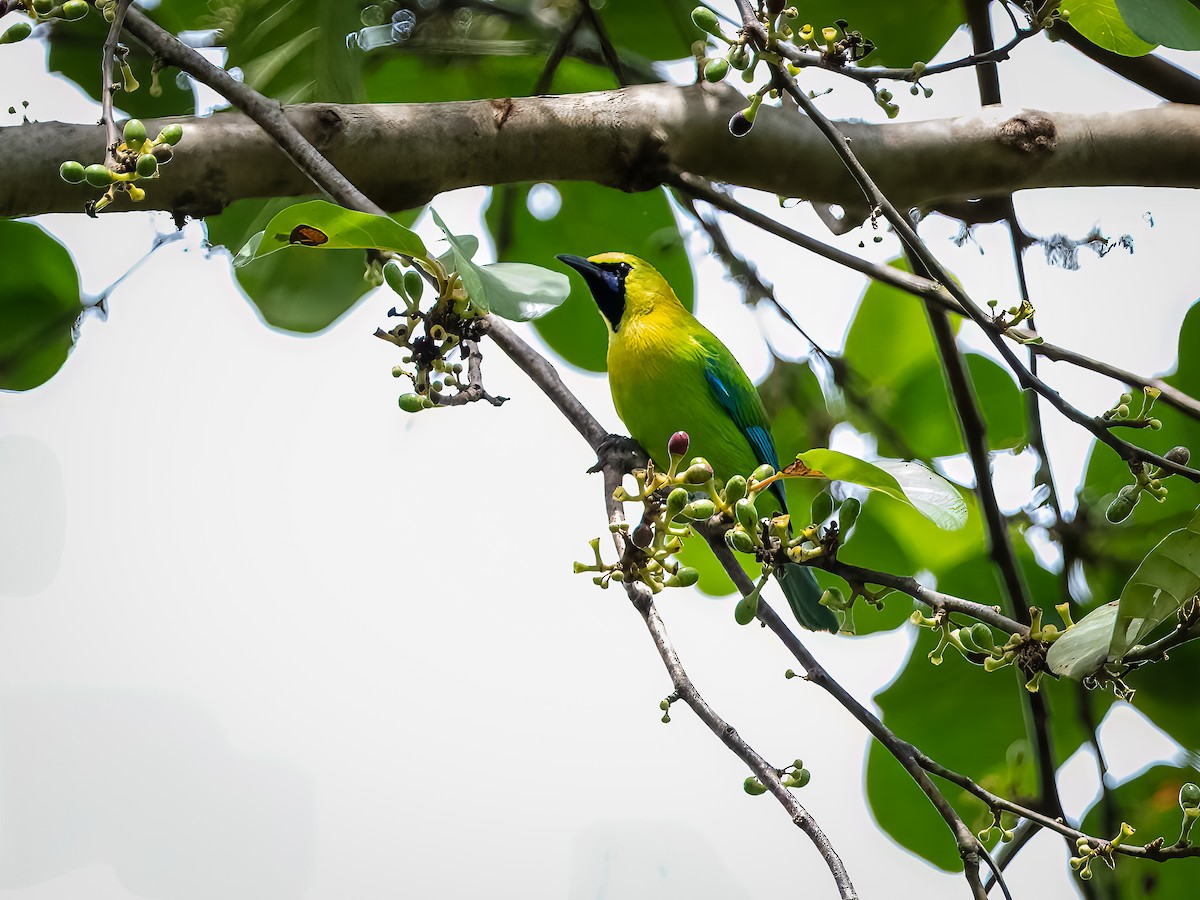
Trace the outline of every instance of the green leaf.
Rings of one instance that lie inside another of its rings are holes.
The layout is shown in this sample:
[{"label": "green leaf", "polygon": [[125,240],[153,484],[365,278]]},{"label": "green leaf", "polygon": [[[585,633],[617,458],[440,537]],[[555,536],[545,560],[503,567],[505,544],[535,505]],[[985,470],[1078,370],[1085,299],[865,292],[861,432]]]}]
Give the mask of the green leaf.
[{"label": "green leaf", "polygon": [[431,208],[430,212],[437,226],[442,229],[453,249],[456,270],[473,304],[484,310],[514,321],[528,321],[543,316],[563,303],[570,291],[569,281],[564,274],[527,263],[496,263],[480,266],[471,261],[471,257],[479,245],[476,239],[473,245],[460,236],[452,234],[436,211]]},{"label": "green leaf", "polygon": [[[1200,9],[1186,0],[1116,0],[1117,7],[1129,28],[1142,40],[1180,50],[1200,50]],[[1072,24],[1074,24],[1074,7],[1072,7]]]},{"label": "green leaf", "polygon": [[[1009,673],[987,673],[955,653],[947,655],[941,667],[932,665],[926,657],[936,640],[925,629],[896,680],[875,697],[884,724],[902,739],[913,743],[935,760],[984,784],[1004,785],[1007,793],[1031,794],[1035,783],[1029,764],[1009,764],[1009,748],[1023,743],[1024,731],[1017,684]],[[953,837],[920,789],[882,745],[872,740],[868,753],[865,794],[877,823],[896,842],[940,868],[955,871],[963,868]],[[950,783],[937,783],[974,832],[991,822],[984,804]]]},{"label": "green leaf", "polygon": [[1200,512],[1186,527],[1170,533],[1151,550],[1130,579],[1121,595],[1118,615],[1108,656],[1113,661],[1119,660],[1157,626],[1176,613],[1179,608],[1200,590]]},{"label": "green leaf", "polygon": [[426,255],[425,245],[417,234],[391,218],[351,210],[323,200],[314,200],[287,206],[269,221],[257,245],[245,254],[239,252],[237,264],[241,265],[292,246],[324,250],[349,249],[369,249],[390,250],[411,257],[422,257]]},{"label": "green leaf", "polygon": [[1090,612],[1052,646],[1046,661],[1052,672],[1079,680],[1097,671],[1108,662],[1119,662],[1129,650],[1140,642],[1160,624],[1175,614],[1182,605],[1200,591],[1200,513],[1197,513],[1187,527],[1171,532],[1148,553],[1126,585],[1119,599]]},{"label": "green leaf", "polygon": [[31,223],[0,219],[0,243],[5,257],[4,274],[0,281],[0,390],[24,391],[38,386],[50,379],[63,365],[73,345],[73,328],[82,310],[79,281],[72,258],[64,247],[39,227]]},{"label": "green leaf", "polygon": [[1123,56],[1134,57],[1142,56],[1152,51],[1156,45],[1144,41],[1133,32],[1122,17],[1116,0],[1072,0],[1070,7],[1070,25],[1094,44]]},{"label": "green leaf", "polygon": [[1076,680],[1080,680],[1097,671],[1108,661],[1108,656],[1118,615],[1119,601],[1113,601],[1091,611],[1058,639],[1049,649],[1046,660],[1048,668],[1055,674]]},{"label": "green leaf", "polygon": [[832,26],[837,19],[846,19],[850,27],[875,43],[877,50],[864,61],[864,65],[908,67],[915,61],[928,62],[945,44],[964,20],[962,3],[948,3],[941,0],[910,0],[904,4],[885,0],[812,0],[797,5],[801,13],[799,24],[811,23],[819,35],[823,27]]},{"label": "green leaf", "polygon": [[[688,309],[693,308],[693,274],[667,197],[663,190],[629,194],[586,182],[564,182],[538,189],[557,191],[562,204],[556,214],[540,219],[529,210],[530,185],[517,185],[495,188],[486,216],[500,260],[552,260],[558,253],[575,253],[586,256],[616,249],[646,259],[662,274]],[[570,295],[563,305],[535,324],[540,336],[568,363],[592,371],[605,371],[609,332],[583,279],[573,271],[569,273]]]},{"label": "green leaf", "polygon": [[[266,323],[276,328],[299,333],[312,333],[326,328],[355,304],[371,287],[363,280],[364,262],[362,251],[341,250],[322,253],[291,252],[275,254],[256,260],[253,265],[234,267],[233,273],[246,297],[256,308]],[[262,228],[291,200],[246,200],[235,202],[219,215],[205,219],[209,243],[229,247],[232,254],[240,246],[250,254],[256,249],[255,238],[261,241]]]},{"label": "green leaf", "polygon": [[931,521],[946,530],[957,530],[967,523],[967,506],[961,495],[948,481],[916,463],[901,461],[881,461],[879,466],[833,450],[819,448],[796,455],[796,459],[812,472],[801,471],[799,466],[793,473],[791,465],[785,468],[785,473],[799,477],[822,477],[853,483],[884,494],[912,506]]}]

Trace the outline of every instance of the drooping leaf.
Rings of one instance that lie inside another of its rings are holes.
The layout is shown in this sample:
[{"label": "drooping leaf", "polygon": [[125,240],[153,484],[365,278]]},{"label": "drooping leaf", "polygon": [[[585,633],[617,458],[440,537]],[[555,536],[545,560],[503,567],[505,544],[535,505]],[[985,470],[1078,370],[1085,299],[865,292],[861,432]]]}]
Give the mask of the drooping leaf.
[{"label": "drooping leaf", "polygon": [[[233,268],[239,285],[267,323],[276,328],[299,333],[312,333],[326,328],[356,303],[371,287],[363,278],[365,261],[363,253],[357,250],[337,250],[321,253],[295,251],[260,257],[252,264]],[[275,215],[290,204],[290,199],[246,200],[234,202],[219,215],[205,219],[209,242],[214,245],[225,245],[233,254],[239,248],[245,249]],[[419,210],[402,214],[407,222],[414,221]]]},{"label": "drooping leaf", "polygon": [[0,219],[0,243],[4,256],[4,274],[0,281],[0,390],[24,391],[34,388],[50,379],[63,365],[73,345],[73,327],[82,310],[79,280],[73,260],[65,248],[39,227],[31,223]]},{"label": "drooping leaf", "polygon": [[527,263],[497,263],[480,266],[471,261],[471,257],[478,244],[477,240],[472,245],[449,230],[437,212],[431,209],[431,215],[450,243],[455,257],[455,270],[461,279],[473,304],[484,310],[514,321],[527,321],[539,318],[563,303],[570,291],[569,282],[565,274]]},{"label": "drooping leaf", "polygon": [[[692,309],[694,288],[691,267],[665,192],[657,191],[629,194],[586,182],[565,182],[550,186],[511,185],[495,189],[486,216],[500,260],[552,261],[558,253],[574,253],[585,256],[616,250],[639,256],[658,269],[687,308]],[[567,362],[590,371],[605,371],[608,330],[582,278],[572,271],[569,275],[570,295],[562,306],[535,324],[540,336]],[[535,188],[557,195],[560,205],[554,213],[539,209],[537,216],[530,208],[530,192]]]},{"label": "drooping leaf", "polygon": [[1118,54],[1131,57],[1143,56],[1154,49],[1156,45],[1142,40],[1126,23],[1119,10],[1117,0],[1072,0],[1070,8],[1070,25],[1094,44]]},{"label": "drooping leaf", "polygon": [[1149,552],[1122,591],[1112,643],[1107,654],[1110,660],[1120,660],[1128,650],[1145,638],[1154,628],[1174,615],[1182,605],[1200,590],[1200,513],[1196,514],[1187,527],[1170,533]]},{"label": "drooping leaf", "polygon": [[[784,468],[783,473],[789,477],[821,477],[853,483],[884,494],[912,506],[941,528],[954,531],[966,524],[967,506],[958,491],[942,477],[915,463],[899,461],[888,461],[889,470],[837,451],[818,448],[798,454],[794,463]],[[898,473],[904,480],[903,485],[897,477]]]},{"label": "drooping leaf", "polygon": [[370,249],[389,250],[409,256],[424,256],[426,252],[423,242],[417,234],[391,218],[351,210],[323,200],[312,200],[288,206],[275,215],[267,224],[258,243],[246,255],[239,252],[236,262],[240,265],[289,247],[299,247],[325,250],[348,249]]},{"label": "drooping leaf", "polygon": [[1200,9],[1186,0],[1116,0],[1117,7],[1126,24],[1141,40],[1180,50],[1200,50]]},{"label": "drooping leaf", "polygon": [[1115,625],[1117,621],[1119,601],[1113,601],[1091,611],[1077,622],[1050,647],[1046,661],[1051,673],[1078,680],[1097,671],[1107,662]]}]

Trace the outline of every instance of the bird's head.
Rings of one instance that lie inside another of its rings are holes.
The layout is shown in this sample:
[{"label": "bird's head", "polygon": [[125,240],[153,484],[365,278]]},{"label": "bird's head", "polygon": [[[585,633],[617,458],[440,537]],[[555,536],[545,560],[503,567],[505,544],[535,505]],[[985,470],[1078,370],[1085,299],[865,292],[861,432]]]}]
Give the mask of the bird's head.
[{"label": "bird's head", "polygon": [[657,270],[640,258],[625,253],[609,252],[586,258],[570,255],[558,255],[558,259],[578,271],[586,282],[600,311],[608,323],[611,333],[618,334],[623,324],[658,311],[683,307],[671,288]]}]

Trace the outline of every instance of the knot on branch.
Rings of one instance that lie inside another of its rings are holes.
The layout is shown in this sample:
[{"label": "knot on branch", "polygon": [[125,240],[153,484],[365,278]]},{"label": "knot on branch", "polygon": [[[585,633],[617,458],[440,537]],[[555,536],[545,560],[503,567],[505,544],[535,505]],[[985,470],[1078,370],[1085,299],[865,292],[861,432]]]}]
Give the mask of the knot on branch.
[{"label": "knot on branch", "polygon": [[1005,146],[1025,154],[1045,154],[1053,152],[1057,146],[1058,139],[1056,126],[1049,117],[1036,113],[1027,112],[1012,117],[1001,123],[998,130],[999,142]]}]

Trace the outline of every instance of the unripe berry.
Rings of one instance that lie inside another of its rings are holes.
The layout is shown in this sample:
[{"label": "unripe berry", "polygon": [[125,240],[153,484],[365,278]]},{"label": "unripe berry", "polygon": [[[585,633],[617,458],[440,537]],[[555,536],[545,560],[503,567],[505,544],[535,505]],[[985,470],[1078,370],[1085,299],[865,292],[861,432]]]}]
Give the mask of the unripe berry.
[{"label": "unripe berry", "polygon": [[152,153],[147,153],[140,156],[137,161],[136,170],[139,176],[145,178],[151,177],[156,174],[158,166],[158,160]]},{"label": "unripe berry", "polygon": [[28,37],[32,30],[30,23],[23,21],[19,21],[11,26],[2,34],[0,34],[0,44],[6,44],[15,43],[23,40]]},{"label": "unripe berry", "polygon": [[172,145],[179,143],[183,135],[183,127],[177,123],[172,123],[163,128],[158,138],[160,142]]},{"label": "unripe berry", "polygon": [[86,0],[68,0],[63,6],[63,18],[69,21],[75,21],[81,19],[87,15],[89,10],[89,6]]},{"label": "unripe berry", "polygon": [[32,6],[35,12],[40,16],[46,15],[54,6],[54,0],[33,0]]},{"label": "unripe berry", "polygon": [[683,481],[688,484],[699,485],[707,483],[713,476],[713,471],[711,466],[706,460],[698,459],[683,474]]},{"label": "unripe berry", "polygon": [[125,123],[123,131],[123,139],[126,145],[132,149],[137,149],[147,140],[147,133],[144,125],[139,119],[131,119]]},{"label": "unripe berry", "polygon": [[96,188],[106,187],[112,183],[113,179],[113,174],[104,164],[94,164],[87,167],[84,171],[84,177],[88,184]]},{"label": "unripe berry", "polygon": [[744,791],[751,796],[763,795],[767,789],[756,777],[751,776],[746,778],[743,784]]},{"label": "unripe berry", "polygon": [[421,395],[417,393],[407,393],[400,396],[398,401],[400,408],[406,412],[413,413],[420,411],[425,408],[425,398]]},{"label": "unripe berry", "polygon": [[404,273],[403,284],[405,291],[414,303],[419,302],[425,286],[425,282],[418,272],[411,270]]},{"label": "unripe berry", "polygon": [[84,167],[78,161],[65,161],[60,167],[60,177],[66,182],[70,184],[77,184],[84,181],[85,173]]},{"label": "unripe berry", "polygon": [[746,497],[747,489],[747,481],[743,476],[735,475],[727,482],[724,493],[724,502],[727,504],[735,504]]},{"label": "unripe berry", "polygon": [[699,573],[697,569],[691,567],[681,566],[673,576],[667,581],[671,586],[682,587],[689,587],[696,584],[699,578]]},{"label": "unripe berry", "polygon": [[749,52],[745,46],[737,46],[730,51],[729,60],[729,64],[733,66],[736,70],[744,71],[748,69],[751,61],[751,57]]},{"label": "unripe berry", "polygon": [[729,546],[736,551],[749,554],[754,553],[756,548],[753,538],[744,530],[732,529],[726,533],[726,541]]},{"label": "unripe berry", "polygon": [[1200,786],[1194,783],[1188,782],[1181,787],[1179,794],[1179,804],[1184,810],[1200,808]]},{"label": "unripe berry", "polygon": [[1187,465],[1190,458],[1190,452],[1188,448],[1183,446],[1178,446],[1173,448],[1164,455],[1166,459],[1179,465]]},{"label": "unripe berry", "polygon": [[694,24],[702,30],[710,34],[717,35],[721,33],[718,17],[714,11],[704,6],[698,6],[691,12],[691,18]]},{"label": "unripe berry", "polygon": [[383,267],[383,272],[384,280],[393,291],[401,296],[406,296],[403,279],[404,272],[400,263],[394,259],[388,261]]},{"label": "unripe berry", "polygon": [[703,498],[694,501],[684,507],[682,514],[687,518],[695,520],[704,520],[709,518],[715,514],[716,508],[712,500],[707,498]]},{"label": "unripe berry", "polygon": [[725,58],[710,59],[706,64],[703,72],[705,80],[711,83],[717,83],[722,81],[728,73],[729,67],[729,63]]}]

